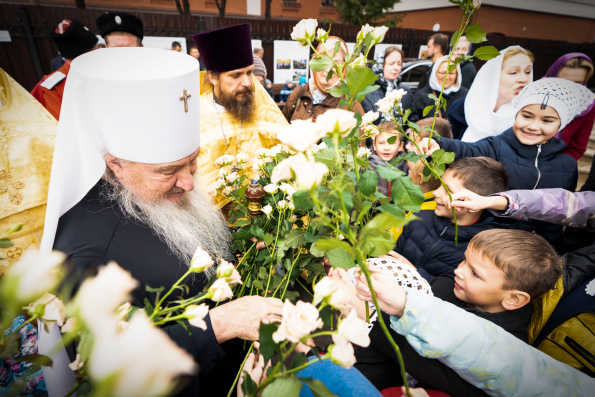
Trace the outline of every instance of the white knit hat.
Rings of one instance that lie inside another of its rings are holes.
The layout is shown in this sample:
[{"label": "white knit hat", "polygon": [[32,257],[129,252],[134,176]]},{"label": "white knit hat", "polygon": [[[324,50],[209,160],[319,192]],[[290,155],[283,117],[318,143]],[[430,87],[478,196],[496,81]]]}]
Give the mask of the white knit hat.
[{"label": "white knit hat", "polygon": [[544,78],[528,84],[512,102],[512,106],[516,109],[517,113],[526,106],[539,103],[542,107],[549,106],[556,110],[561,120],[560,131],[573,120],[573,119],[587,109],[595,100],[595,94],[584,86],[565,79],[557,78]]}]

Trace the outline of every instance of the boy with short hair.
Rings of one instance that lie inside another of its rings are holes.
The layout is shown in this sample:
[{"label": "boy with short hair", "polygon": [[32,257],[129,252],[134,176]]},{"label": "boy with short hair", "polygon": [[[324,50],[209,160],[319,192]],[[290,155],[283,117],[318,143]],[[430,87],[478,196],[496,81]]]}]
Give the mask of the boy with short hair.
[{"label": "boy with short hair", "polygon": [[[431,284],[435,298],[428,297],[423,299],[440,299],[494,323],[523,341],[527,342],[527,327],[532,315],[531,301],[539,302],[538,298],[554,287],[563,270],[563,262],[549,243],[539,235],[519,230],[492,229],[478,233],[470,242],[465,254],[465,258],[455,270],[455,275],[437,277]],[[472,387],[461,380],[454,371],[438,361],[419,356],[407,341],[415,342],[415,330],[406,338],[394,332],[390,332],[401,347],[407,371],[424,387],[441,390],[451,395],[464,395]],[[408,294],[415,294],[419,291],[405,291],[387,274],[371,266],[372,279],[380,307],[385,313],[391,315],[390,322],[394,330],[402,331],[397,322],[406,313],[415,313],[416,295],[412,304],[408,304]],[[372,351],[395,360],[394,353],[387,344],[386,338],[380,335],[376,325],[370,334]],[[445,328],[441,326],[440,311],[433,314],[434,318],[425,318],[424,332],[436,335],[444,334]],[[357,279],[356,288],[360,299],[371,300],[367,282],[362,274]],[[483,345],[469,351],[466,355],[491,354],[481,351]],[[373,372],[382,372],[385,368],[377,358]],[[374,377],[371,366],[364,365],[364,375]],[[364,352],[364,357],[371,352]]]},{"label": "boy with short hair", "polygon": [[[436,207],[434,211],[421,211],[417,215],[421,220],[412,222],[403,227],[403,232],[397,241],[395,251],[401,255],[418,268],[418,272],[426,279],[430,280],[434,277],[444,274],[452,274],[457,265],[464,259],[464,252],[471,238],[481,231],[501,226],[490,213],[482,211],[457,210],[456,215],[458,226],[458,236],[456,231],[452,212],[448,205],[449,197],[444,187],[440,186],[434,193]],[[444,182],[452,194],[464,189],[472,190],[477,189],[487,195],[507,189],[508,179],[504,166],[495,160],[485,157],[459,159],[453,162],[442,176]]]},{"label": "boy with short hair", "polygon": [[[381,131],[372,137],[372,150],[369,160],[371,167],[375,170],[380,165],[384,166],[396,157],[405,153],[404,146],[403,137],[399,135],[395,123],[390,121],[386,121],[377,128]],[[385,196],[390,197],[390,182],[384,179],[379,177],[378,188]],[[395,166],[400,170],[407,173],[407,162],[403,161]],[[388,142],[391,137],[396,137],[393,143]]]}]

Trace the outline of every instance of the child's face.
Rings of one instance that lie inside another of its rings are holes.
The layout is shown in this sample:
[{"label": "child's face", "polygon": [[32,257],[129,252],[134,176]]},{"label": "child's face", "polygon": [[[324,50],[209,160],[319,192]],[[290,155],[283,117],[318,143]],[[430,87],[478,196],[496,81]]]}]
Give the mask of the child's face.
[{"label": "child's face", "polygon": [[465,260],[461,262],[455,271],[455,282],[454,293],[457,298],[472,305],[477,309],[484,312],[497,313],[505,310],[501,303],[506,298],[507,292],[503,287],[505,280],[504,272],[487,259],[479,252],[471,247],[465,251]]},{"label": "child's face", "polygon": [[[376,152],[381,159],[385,161],[389,161],[395,158],[397,154],[402,148],[402,142],[400,137],[390,133],[384,132],[380,132],[375,138],[373,142],[373,146]],[[396,136],[396,141],[392,144],[388,142],[388,138]]]},{"label": "child's face", "polygon": [[537,145],[545,142],[555,136],[559,129],[561,122],[556,110],[549,106],[542,110],[540,104],[535,104],[526,106],[517,113],[513,127],[513,131],[517,139],[524,145]]},{"label": "child's face", "polygon": [[[435,214],[438,216],[444,217],[449,219],[453,219],[452,210],[444,205],[449,201],[449,197],[447,192],[443,185],[439,185],[441,186],[433,192],[435,199],[436,205]],[[460,179],[452,176],[452,171],[446,170],[442,177],[443,182],[448,188],[451,194],[456,193],[464,188],[464,187]]]}]

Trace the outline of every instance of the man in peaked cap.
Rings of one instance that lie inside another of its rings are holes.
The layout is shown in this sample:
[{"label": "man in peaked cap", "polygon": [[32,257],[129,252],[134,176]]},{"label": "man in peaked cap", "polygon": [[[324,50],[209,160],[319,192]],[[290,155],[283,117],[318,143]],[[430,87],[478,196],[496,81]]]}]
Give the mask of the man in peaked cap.
[{"label": "man in peaked cap", "polygon": [[[206,68],[206,73],[201,74],[201,151],[198,159],[198,163],[204,182],[209,185],[218,179],[219,169],[215,163],[216,159],[223,155],[237,155],[242,152],[254,159],[257,148],[269,148],[277,144],[277,130],[288,124],[281,111],[261,84],[257,83],[255,76],[249,23],[198,33],[192,36]],[[215,197],[218,206],[222,207],[226,202],[220,195]]]},{"label": "man in peaked cap", "polygon": [[[59,125],[49,187],[45,226],[41,250],[47,252],[52,249],[66,253],[72,266],[71,274],[76,282],[91,275],[107,262],[114,261],[139,282],[139,287],[131,293],[133,306],[144,307],[145,298],[155,302],[155,294],[146,290],[147,286],[169,290],[186,271],[198,246],[207,251],[216,263],[221,258],[235,262],[227,223],[192,176],[202,172],[196,165],[200,149],[199,64],[186,54],[149,48],[107,48],[81,57],[73,61]],[[201,371],[183,391],[183,395],[225,396],[244,357],[241,339],[258,340],[260,320],[271,320],[281,313],[282,303],[279,299],[250,296],[223,303],[209,310],[206,329],[189,320],[189,334],[180,324],[168,323],[163,328],[176,343],[193,355]],[[52,353],[54,366],[43,368],[50,395],[64,395],[69,389],[67,380],[73,373],[53,355],[52,334],[40,332],[40,352]],[[185,281],[185,297],[191,297],[204,290],[214,267],[209,272],[197,274]]]},{"label": "man in peaked cap", "polygon": [[65,19],[59,23],[51,34],[53,40],[58,48],[61,55],[65,58],[65,62],[58,70],[48,75],[43,76],[42,80],[34,87],[31,93],[58,121],[59,119],[63,94],[67,76],[73,59],[82,54],[95,49],[98,39],[91,31],[79,21],[75,19]]},{"label": "man in peaked cap", "polygon": [[107,47],[143,47],[142,40],[144,36],[143,23],[141,19],[131,14],[123,12],[107,13],[97,18],[96,24],[100,34],[104,39]]}]

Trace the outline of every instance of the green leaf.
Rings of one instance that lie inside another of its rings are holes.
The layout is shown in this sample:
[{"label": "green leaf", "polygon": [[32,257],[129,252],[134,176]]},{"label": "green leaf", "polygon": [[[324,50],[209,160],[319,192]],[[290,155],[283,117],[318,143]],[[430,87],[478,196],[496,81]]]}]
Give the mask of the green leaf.
[{"label": "green leaf", "polygon": [[457,39],[457,36],[459,32],[458,30],[452,34],[450,42],[450,47],[454,47],[456,43]]},{"label": "green leaf", "polygon": [[387,230],[373,229],[374,230],[369,230],[363,233],[359,245],[363,253],[369,256],[377,257],[385,254],[395,247],[395,241],[391,232]]},{"label": "green leaf", "polygon": [[296,368],[304,364],[308,361],[308,359],[304,353],[298,353],[294,355],[293,360],[291,366],[292,370],[294,368]]},{"label": "green leaf", "polygon": [[313,393],[314,397],[338,397],[333,393],[319,380],[311,378],[306,378],[298,377],[298,379],[311,389],[312,393]]},{"label": "green leaf", "polygon": [[[362,100],[367,94],[377,90],[380,87],[377,85],[372,85],[367,87],[356,96],[355,99],[358,101]],[[358,114],[360,113],[355,113]]]},{"label": "green leaf", "polygon": [[20,353],[21,341],[21,334],[15,333],[6,339],[4,345],[0,345],[0,359],[7,359],[15,356]]},{"label": "green leaf", "polygon": [[348,212],[350,212],[352,209],[354,205],[353,200],[353,196],[350,191],[346,189],[341,192],[341,193],[343,200],[343,201]]},{"label": "green leaf", "polygon": [[466,27],[465,34],[466,38],[472,43],[476,44],[487,40],[486,33],[480,26],[479,24],[472,24]]},{"label": "green leaf", "polygon": [[329,92],[333,97],[341,98],[341,97],[345,96],[346,92],[345,91],[345,87],[344,83],[341,82],[341,84],[335,86],[330,89]]},{"label": "green leaf", "polygon": [[382,178],[388,181],[391,181],[404,175],[404,173],[400,170],[393,166],[389,164],[385,166],[379,165],[377,168],[378,175]]},{"label": "green leaf", "polygon": [[382,212],[374,217],[373,219],[364,226],[363,231],[376,230],[376,229],[381,230],[385,230],[390,228],[400,223],[400,218],[394,215],[387,212]]},{"label": "green leaf", "polygon": [[264,286],[261,281],[257,280],[253,280],[252,284],[256,289],[260,290],[264,290]]},{"label": "green leaf", "polygon": [[431,112],[434,107],[434,105],[430,105],[426,107],[425,107],[423,111],[423,116],[425,117]]},{"label": "green leaf", "polygon": [[315,72],[319,72],[324,71],[329,69],[333,66],[333,62],[331,58],[325,53],[319,58],[312,58],[309,63],[311,69]]},{"label": "green leaf", "polygon": [[346,76],[347,88],[350,94],[354,96],[358,93],[363,91],[369,86],[373,84],[378,78],[370,68],[359,68],[361,69],[353,68],[350,64],[347,68]]},{"label": "green leaf", "polygon": [[299,191],[295,193],[292,195],[293,201],[296,210],[302,210],[307,211],[313,208],[313,203],[308,191]]},{"label": "green leaf", "polygon": [[13,225],[12,225],[10,229],[7,231],[5,235],[9,235],[19,231],[22,229],[23,223],[17,223]]},{"label": "green leaf", "polygon": [[253,224],[250,229],[250,232],[256,237],[260,240],[264,240],[264,233],[263,229]]},{"label": "green leaf", "polygon": [[274,236],[272,234],[268,233],[266,233],[263,240],[266,246],[269,246],[274,240]]},{"label": "green leaf", "polygon": [[395,166],[401,162],[402,161],[407,161],[415,163],[416,162],[422,157],[414,152],[412,151],[399,156],[392,160],[390,162],[391,165]]},{"label": "green leaf", "polygon": [[491,46],[483,46],[477,49],[474,51],[473,56],[481,60],[486,61],[487,61],[496,57],[500,55],[500,53],[495,47]]},{"label": "green leaf", "polygon": [[8,238],[3,238],[1,239],[0,240],[0,248],[9,248],[15,245],[13,244],[15,243],[11,242]]},{"label": "green leaf", "polygon": [[331,265],[342,268],[347,269],[355,266],[354,260],[348,252],[343,249],[339,248],[335,248],[329,251],[328,251],[326,255]]},{"label": "green leaf", "polygon": [[51,359],[47,356],[39,354],[29,354],[21,356],[11,358],[15,361],[20,362],[28,362],[36,364],[42,366],[47,366],[51,367],[53,364]]},{"label": "green leaf", "polygon": [[259,338],[260,344],[259,353],[263,355],[265,363],[269,361],[279,347],[280,345],[275,342],[272,337],[273,333],[278,329],[279,323],[273,323],[269,324],[261,323],[259,330]]},{"label": "green leaf", "polygon": [[392,136],[387,139],[388,144],[389,143],[390,144],[394,144],[396,142],[397,136],[395,135]]},{"label": "green leaf", "polygon": [[420,207],[425,198],[420,186],[416,185],[407,177],[401,177],[392,181],[391,186],[391,196],[395,204],[400,205],[403,209],[416,212],[420,210]]},{"label": "green leaf", "polygon": [[262,279],[266,280],[268,277],[268,270],[264,267],[259,267],[258,272],[258,274],[257,274],[260,279]]},{"label": "green leaf", "polygon": [[321,238],[321,236],[317,234],[316,235],[310,232],[306,232],[304,236],[307,242],[313,243],[319,239]]},{"label": "green leaf", "polygon": [[335,168],[336,157],[336,153],[334,148],[326,148],[319,150],[315,155],[315,160],[326,165],[330,168]]},{"label": "green leaf", "polygon": [[252,396],[256,395],[257,390],[258,386],[257,385],[252,379],[250,375],[245,371],[244,370],[241,376],[243,376],[243,382],[241,388],[244,395],[245,396]]},{"label": "green leaf", "polygon": [[387,203],[388,204],[383,204],[378,207],[377,209],[382,212],[386,212],[400,218],[405,216],[405,214],[404,210],[400,206],[395,204]]},{"label": "green leaf", "polygon": [[337,238],[321,238],[314,243],[312,247],[314,247],[318,250],[322,252],[326,252],[335,249],[341,249],[348,252],[354,259],[355,255],[352,247],[345,241],[340,240]]},{"label": "green leaf", "polygon": [[292,377],[279,377],[274,380],[266,387],[260,397],[299,397],[301,388],[303,387],[302,383],[295,377],[291,376]]},{"label": "green leaf", "polygon": [[164,289],[164,287],[153,288],[147,285],[145,288],[147,292],[156,293],[161,293]]},{"label": "green leaf", "polygon": [[305,236],[304,236],[306,231],[302,229],[293,229],[286,235],[285,240],[285,246],[291,248],[296,248],[301,246],[305,244],[306,242]]},{"label": "green leaf", "polygon": [[[455,153],[451,152],[446,152],[443,148],[435,151],[432,155],[431,159],[430,164],[435,171],[441,176],[444,172],[447,164],[449,164],[453,162],[455,158]],[[424,174],[425,176],[425,171]]]},{"label": "green leaf", "polygon": [[360,192],[366,196],[372,195],[376,190],[379,180],[378,174],[373,171],[366,171],[360,176],[360,180],[359,185]]}]

